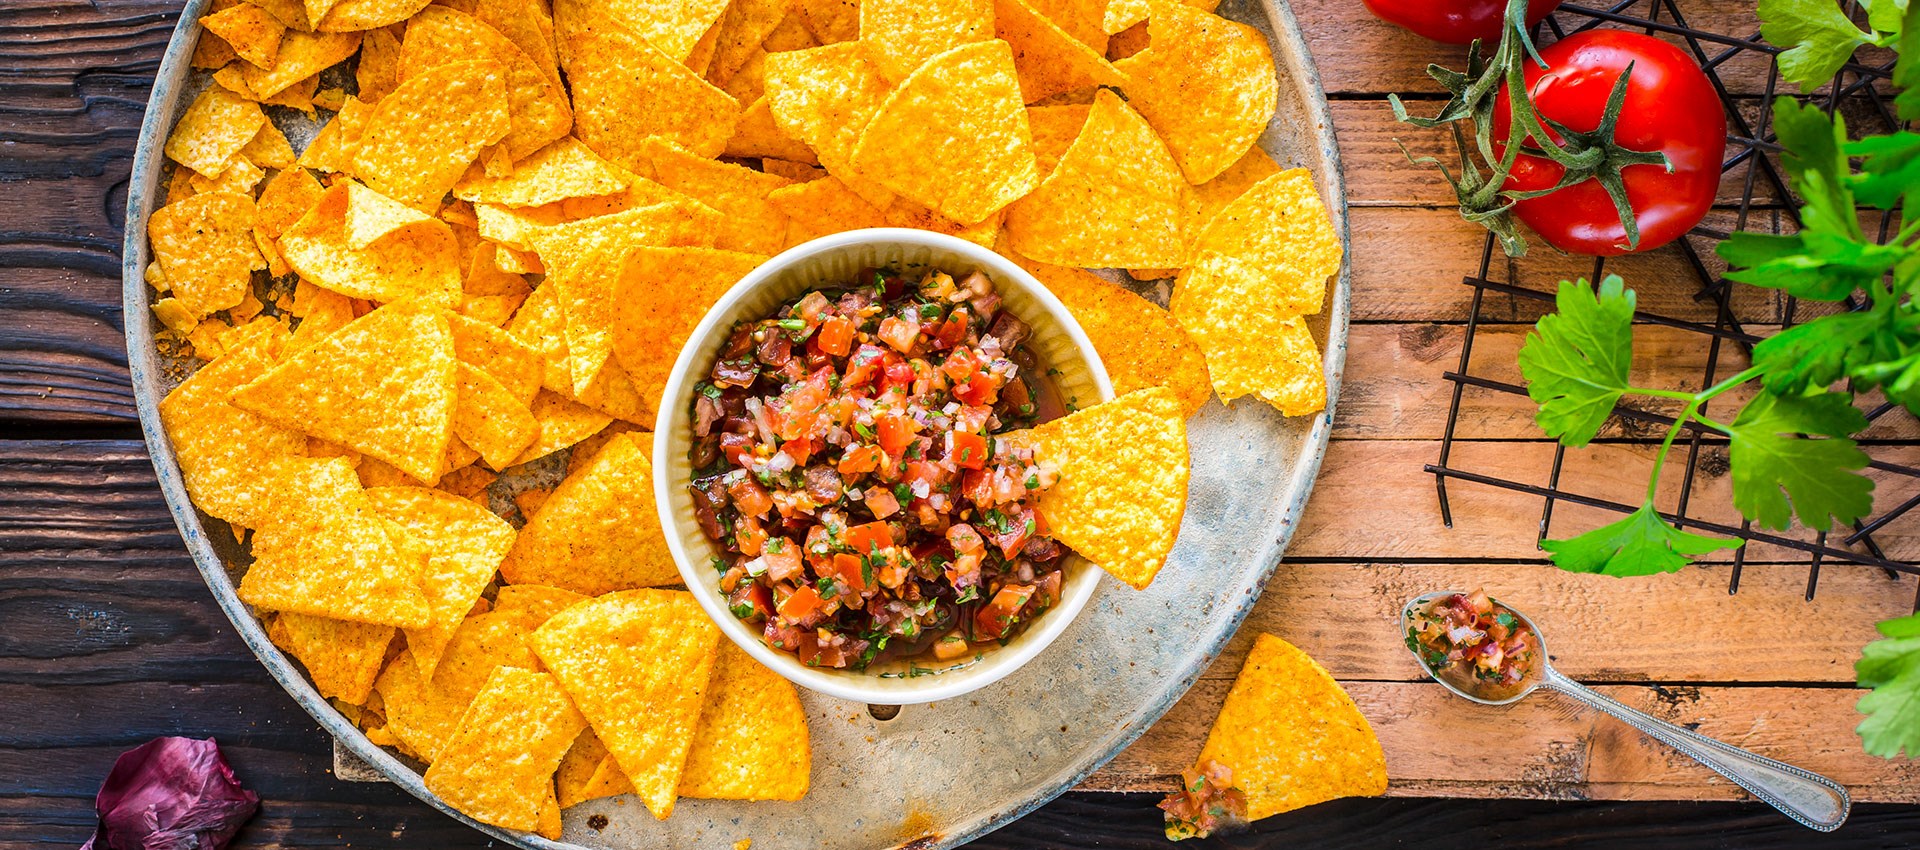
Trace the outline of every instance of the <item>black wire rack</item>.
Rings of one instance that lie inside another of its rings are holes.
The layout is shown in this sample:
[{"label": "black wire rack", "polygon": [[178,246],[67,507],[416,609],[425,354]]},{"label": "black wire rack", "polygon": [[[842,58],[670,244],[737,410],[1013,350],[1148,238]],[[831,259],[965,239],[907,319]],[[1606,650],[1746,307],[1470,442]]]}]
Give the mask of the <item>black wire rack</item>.
[{"label": "black wire rack", "polygon": [[[1790,94],[1844,115],[1854,135],[1900,130],[1888,84],[1894,60],[1884,53],[1880,63],[1865,49],[1819,92],[1803,96],[1779,79],[1776,48],[1764,42],[1747,6],[1747,19],[1722,28],[1746,27],[1732,34],[1690,25],[1675,0],[1626,0],[1604,8],[1564,4],[1534,31],[1541,46],[1573,33],[1601,27],[1635,30],[1666,38],[1697,58],[1722,101],[1729,121],[1728,155],[1723,166],[1720,201],[1706,222],[1661,251],[1678,252],[1695,280],[1627,280],[1637,288],[1698,286],[1692,298],[1715,318],[1706,322],[1641,311],[1637,322],[1671,328],[1708,353],[1696,387],[1666,387],[1692,391],[1711,386],[1732,373],[1721,361],[1741,362],[1757,339],[1736,315],[1735,294],[1743,285],[1727,281],[1713,248],[1734,229],[1792,233],[1798,224],[1772,132],[1770,104],[1777,94]],[[1849,533],[1773,532],[1704,516],[1694,495],[1704,467],[1716,462],[1724,474],[1725,437],[1692,422],[1671,450],[1685,455],[1677,501],[1662,499],[1662,514],[1684,528],[1745,540],[1733,554],[1728,593],[1736,593],[1754,543],[1808,567],[1805,597],[1813,600],[1824,564],[1837,563],[1880,568],[1890,578],[1920,573],[1920,567],[1889,556],[1875,538],[1920,509],[1920,469],[1903,462],[1900,449],[1913,447],[1920,429],[1903,407],[1881,402],[1866,412],[1875,433],[1895,436],[1861,442],[1877,482],[1875,515],[1855,523]],[[1511,267],[1489,233],[1476,273],[1462,280],[1473,291],[1458,366],[1443,377],[1453,385],[1438,461],[1425,467],[1435,478],[1444,523],[1453,526],[1449,481],[1469,482],[1540,497],[1539,537],[1570,536],[1591,526],[1554,531],[1556,505],[1577,505],[1625,514],[1639,507],[1599,495],[1577,475],[1564,475],[1567,449],[1556,444],[1544,482],[1515,480],[1455,457],[1464,406],[1472,416],[1475,393],[1527,394],[1524,386],[1499,375],[1475,374],[1472,357],[1478,331],[1504,318],[1487,314],[1490,301],[1504,307],[1532,304],[1538,313],[1551,307],[1554,292],[1493,278]],[[1674,419],[1648,407],[1623,404],[1615,409],[1610,431],[1629,435],[1611,442],[1655,447]],[[1799,313],[1861,306],[1801,304],[1784,297],[1768,326],[1791,326]],[[1588,275],[1596,282],[1609,272],[1606,258],[1594,258]],[[1745,92],[1728,85],[1726,70],[1737,68],[1745,74]],[[1765,63],[1763,90],[1750,91],[1759,63]],[[1895,217],[1885,215],[1880,223],[1882,241]],[[1851,0],[1843,6],[1857,21],[1863,18]],[[1903,499],[1887,495],[1910,490],[1915,494]]]}]

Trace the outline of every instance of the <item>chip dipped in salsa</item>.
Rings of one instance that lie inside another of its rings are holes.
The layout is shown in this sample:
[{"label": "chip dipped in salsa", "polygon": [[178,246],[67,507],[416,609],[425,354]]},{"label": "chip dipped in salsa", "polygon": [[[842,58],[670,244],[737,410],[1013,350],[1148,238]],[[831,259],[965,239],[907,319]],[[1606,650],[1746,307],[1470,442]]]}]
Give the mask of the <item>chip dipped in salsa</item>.
[{"label": "chip dipped in salsa", "polygon": [[1468,594],[1450,593],[1436,597],[1424,607],[1411,612],[1405,642],[1434,674],[1444,678],[1455,686],[1483,699],[1502,700],[1519,694],[1534,671],[1538,643],[1525,621],[1480,589]]},{"label": "chip dipped in salsa", "polygon": [[712,560],[733,615],[760,628],[766,641],[811,666],[860,669],[899,658],[954,662],[1012,638],[1060,599],[1067,548],[1051,538],[1035,504],[1057,478],[1054,468],[1000,436],[1056,417],[1064,412],[1031,352],[1021,347],[1031,329],[1005,308],[986,274],[866,272],[851,281],[821,285],[758,321],[737,323],[692,402],[692,492],[698,523],[717,551]]}]

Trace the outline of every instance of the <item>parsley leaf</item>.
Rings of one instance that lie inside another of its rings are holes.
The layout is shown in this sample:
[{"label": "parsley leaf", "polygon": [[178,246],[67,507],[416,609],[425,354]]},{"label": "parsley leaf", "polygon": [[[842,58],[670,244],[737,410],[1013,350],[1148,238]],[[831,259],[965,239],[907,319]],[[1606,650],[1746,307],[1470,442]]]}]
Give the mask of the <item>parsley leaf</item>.
[{"label": "parsley leaf", "polygon": [[1618,577],[1649,575],[1677,571],[1690,563],[1693,557],[1721,549],[1737,548],[1742,543],[1737,540],[1707,537],[1679,530],[1665,521],[1649,501],[1623,519],[1566,540],[1544,540],[1541,544],[1557,567],[1571,572],[1596,573]]},{"label": "parsley leaf", "polygon": [[1903,748],[1910,757],[1920,754],[1920,613],[1880,622],[1877,627],[1884,637],[1867,645],[1855,667],[1858,685],[1873,691],[1860,699],[1855,708],[1867,717],[1855,728],[1868,754],[1884,758],[1897,757]]},{"label": "parsley leaf", "polygon": [[[1845,525],[1871,512],[1874,482],[1855,471],[1865,468],[1869,459],[1847,435],[1866,429],[1868,422],[1843,393],[1823,392],[1812,395],[1779,396],[1762,392],[1746,405],[1728,429],[1734,505],[1743,515],[1764,526],[1785,531],[1796,512],[1802,524],[1811,529],[1827,529],[1833,521]],[[1794,435],[1824,436],[1822,440]]]},{"label": "parsley leaf", "polygon": [[[1863,31],[1853,23],[1839,5],[1828,0],[1759,0],[1758,14],[1762,21],[1761,35],[1771,44],[1789,48],[1777,57],[1782,77],[1809,91],[1829,81],[1852,56],[1856,49],[1864,44],[1889,45],[1897,38],[1897,33],[1885,36]],[[1896,0],[1870,0],[1869,24],[1877,30],[1887,27],[1897,27],[1901,11]]]},{"label": "parsley leaf", "polygon": [[1557,311],[1541,317],[1518,353],[1519,366],[1528,383],[1528,394],[1540,408],[1535,420],[1545,432],[1567,446],[1581,446],[1591,441],[1628,387],[1635,296],[1617,276],[1607,276],[1597,293],[1583,280],[1561,283],[1556,299]]}]

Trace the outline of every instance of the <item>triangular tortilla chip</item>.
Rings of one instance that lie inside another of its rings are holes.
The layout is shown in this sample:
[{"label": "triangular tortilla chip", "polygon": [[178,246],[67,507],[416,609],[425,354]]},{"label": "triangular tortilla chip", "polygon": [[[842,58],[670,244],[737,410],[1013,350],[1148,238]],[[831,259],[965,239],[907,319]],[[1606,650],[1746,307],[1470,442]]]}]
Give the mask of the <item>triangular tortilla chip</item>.
[{"label": "triangular tortilla chip", "polygon": [[500,571],[509,583],[543,584],[594,596],[612,591],[679,583],[681,579],[669,553],[654,505],[651,466],[646,451],[649,435],[622,434],[612,439],[587,466],[565,479],[522,529]]},{"label": "triangular tortilla chip", "polygon": [[517,162],[559,139],[566,137],[572,126],[572,115],[566,92],[538,62],[501,33],[471,15],[442,6],[428,6],[409,20],[401,58],[401,80],[408,80],[435,67],[476,59],[489,59],[504,68],[510,130],[501,142],[508,157]]},{"label": "triangular tortilla chip", "polygon": [[149,218],[148,234],[159,268],[172,289],[173,298],[197,317],[239,305],[249,292],[253,271],[267,266],[252,235],[259,216],[253,198],[239,193],[214,192],[195,195],[157,209]]},{"label": "triangular tortilla chip", "polygon": [[1050,174],[1060,158],[1078,137],[1091,110],[1091,105],[1071,104],[1028,108],[1029,124],[1034,141],[1037,171],[1043,179]]},{"label": "triangular tortilla chip", "polygon": [[1011,51],[1005,41],[994,40],[958,47],[930,59],[896,88],[862,132],[852,156],[857,172],[962,224],[975,224],[1027,193],[1038,182],[1031,137]]},{"label": "triangular tortilla chip", "polygon": [[388,26],[405,20],[428,5],[427,0],[337,0],[328,9],[324,17],[315,23],[315,29],[321,32],[360,32]]},{"label": "triangular tortilla chip", "polygon": [[1037,12],[1098,54],[1105,55],[1108,49],[1108,34],[1104,26],[1104,17],[1109,0],[1034,0],[1030,4]]},{"label": "triangular tortilla chip", "polygon": [[355,97],[366,104],[374,104],[395,89],[401,81],[401,40],[387,29],[377,29],[364,34],[355,75],[358,91]]},{"label": "triangular tortilla chip", "polygon": [[591,598],[583,594],[547,585],[521,584],[500,586],[494,601],[493,613],[503,617],[517,618],[530,633],[549,619],[567,608]]},{"label": "triangular tortilla chip", "polygon": [[998,36],[1013,48],[1021,93],[1025,102],[1032,103],[1061,93],[1102,85],[1121,85],[1126,78],[1099,53],[1074,37],[1023,0],[995,0],[995,26]]},{"label": "triangular tortilla chip", "polygon": [[317,75],[322,71],[351,57],[360,46],[360,34],[356,32],[320,33],[299,31],[299,27],[290,27],[279,46],[273,68],[262,68],[250,64],[241,66],[241,78],[256,98],[266,102],[284,91]]},{"label": "triangular tortilla chip", "polygon": [[377,309],[286,360],[262,378],[234,393],[233,403],[272,422],[345,446],[390,463],[423,482],[437,481],[446,454],[457,393],[452,335],[443,311],[399,306]]},{"label": "triangular tortilla chip", "polygon": [[1150,21],[1151,47],[1115,65],[1128,79],[1125,88],[1130,103],[1162,137],[1190,183],[1199,184],[1214,178],[1249,150],[1275,114],[1278,84],[1271,52],[1263,34],[1253,28],[1177,2],[1154,0],[1154,12]]},{"label": "triangular tortilla chip", "polygon": [[268,637],[278,647],[294,656],[306,669],[320,695],[358,705],[365,703],[385,660],[385,652],[396,631],[392,626],[345,621],[282,611],[267,626]]},{"label": "triangular tortilla chip", "polygon": [[253,139],[240,150],[240,155],[259,168],[282,170],[294,168],[296,155],[284,133],[271,121],[266,121]]},{"label": "triangular tortilla chip", "polygon": [[168,157],[208,178],[217,178],[232,159],[256,135],[267,120],[259,105],[217,86],[209,86],[182,113],[165,145],[165,152]]},{"label": "triangular tortilla chip", "polygon": [[539,352],[508,331],[465,316],[451,316],[449,320],[453,335],[456,356],[461,362],[481,369],[498,381],[515,398],[529,405],[541,386],[544,365]]},{"label": "triangular tortilla chip", "polygon": [[452,307],[461,299],[458,246],[451,229],[443,222],[426,216],[354,181],[337,182],[297,221],[280,236],[279,248],[286,261],[306,280],[343,295],[383,303],[414,300]]},{"label": "triangular tortilla chip", "polygon": [[363,491],[353,466],[341,457],[325,460],[285,460],[271,469],[280,486],[267,519],[254,532],[252,543],[255,559],[240,583],[238,594],[243,601],[264,609],[415,629],[430,621],[430,609],[420,584],[425,555],[397,539],[405,533],[381,517]]},{"label": "triangular tortilla chip", "polygon": [[713,54],[704,67],[705,76],[722,87],[746,64],[756,49],[760,49],[772,32],[788,14],[790,4],[784,0],[736,0],[728,3],[710,35],[713,39]]},{"label": "triangular tortilla chip", "polygon": [[509,467],[539,434],[540,426],[530,409],[530,400],[523,402],[487,372],[463,362],[458,364],[457,379],[458,400],[453,424],[454,436],[477,452],[487,465],[497,470]]},{"label": "triangular tortilla chip", "polygon": [[1189,467],[1184,408],[1169,389],[1152,386],[1015,434],[1016,441],[1034,447],[1040,460],[1057,468],[1059,480],[1041,496],[1039,509],[1054,537],[1137,590],[1149,586],[1173,548],[1186,507]]},{"label": "triangular tortilla chip", "polygon": [[533,635],[533,645],[543,664],[553,673],[636,788],[636,793],[658,820],[667,818],[673,811],[678,787],[710,684],[720,633],[691,595],[683,591],[635,590],[613,593],[570,608],[551,619]]},{"label": "triangular tortilla chip", "polygon": [[683,2],[668,0],[560,0],[559,6],[581,3],[629,28],[676,62],[683,62],[691,56],[697,43],[712,29],[728,5],[727,0],[687,0]]},{"label": "triangular tortilla chip", "polygon": [[563,759],[555,775],[556,796],[563,810],[584,801],[633,792],[632,785],[618,769],[617,762],[594,733],[589,729],[581,734]]},{"label": "triangular tortilla chip", "polygon": [[822,165],[877,207],[891,203],[894,193],[854,173],[853,154],[862,132],[885,101],[891,89],[859,43],[848,42],[769,55],[765,64],[767,102],[777,126],[786,134],[813,149]]},{"label": "triangular tortilla chip", "polygon": [[239,57],[262,69],[270,69],[275,66],[281,42],[286,33],[286,27],[260,7],[243,3],[202,17],[200,21],[207,31],[218,36],[231,46]]},{"label": "triangular tortilla chip", "polygon": [[539,0],[477,0],[471,13],[484,23],[498,31],[531,57],[546,75],[557,83],[561,82],[554,26],[547,4]]},{"label": "triangular tortilla chip", "polygon": [[262,350],[267,342],[236,346],[203,367],[167,395],[160,405],[160,415],[193,504],[211,515],[243,527],[254,528],[265,522],[277,481],[261,472],[278,460],[306,455],[307,438],[230,404],[228,398],[234,390],[252,382],[272,368],[271,360]]},{"label": "triangular tortilla chip", "polygon": [[898,85],[932,57],[963,45],[988,41],[995,37],[994,0],[861,0],[858,11],[860,39],[883,77]]},{"label": "triangular tortilla chip", "polygon": [[811,750],[806,714],[793,683],[758,662],[730,640],[721,640],[707,698],[678,788],[679,795],[692,798],[751,800],[800,800],[810,787]]},{"label": "triangular tortilla chip", "polygon": [[575,117],[575,134],[600,155],[631,170],[642,169],[640,144],[651,135],[668,139],[702,156],[716,156],[723,150],[740,114],[740,103],[680,63],[686,54],[671,55],[588,0],[561,0],[555,5],[562,59],[571,87]]},{"label": "triangular tortilla chip", "polygon": [[1233,784],[1245,793],[1250,821],[1338,798],[1382,795],[1389,786],[1383,750],[1367,720],[1332,676],[1298,648],[1270,634],[1259,635],[1208,735],[1199,759],[1216,761],[1232,770]]},{"label": "triangular tortilla chip", "polygon": [[624,255],[618,279],[613,283],[612,349],[643,400],[656,408],[681,346],[714,301],[767,258],[758,255],[699,248],[659,249],[637,248]]},{"label": "triangular tortilla chip", "polygon": [[1180,266],[1184,261],[1192,200],[1189,187],[1164,145],[1145,121],[1111,92],[1101,89],[1080,134],[1038,188],[1009,207],[1007,225],[1013,250],[1043,262],[1067,266],[1140,268]]},{"label": "triangular tortilla chip", "polygon": [[436,759],[454,730],[454,726],[495,669],[507,666],[533,670],[540,665],[529,642],[532,630],[523,618],[484,613],[467,617],[457,627],[451,640],[446,645],[431,680],[420,677],[420,666],[408,649],[390,661],[375,685],[385,711],[390,731],[427,762]]},{"label": "triangular tortilla chip", "polygon": [[368,498],[381,515],[405,529],[415,544],[427,553],[428,560],[421,585],[428,601],[431,619],[427,626],[407,630],[407,644],[424,677],[431,677],[454,633],[492,579],[515,538],[514,528],[484,507],[448,493],[417,487],[381,487],[366,490]]},{"label": "triangular tortilla chip", "polygon": [[[767,98],[763,96],[755,100],[746,108],[724,152],[725,156],[769,159],[808,164],[817,163],[817,158],[811,148],[781,130],[773,117]],[[769,168],[763,163],[763,170],[770,174],[781,174],[777,169]]]},{"label": "triangular tortilla chip", "polygon": [[358,171],[354,161],[367,124],[376,107],[349,96],[335,116],[324,125],[300,155],[298,162],[300,166],[320,171],[354,174]]},{"label": "triangular tortilla chip", "polygon": [[698,157],[663,140],[649,139],[644,150],[651,166],[650,175],[660,184],[694,199],[722,214],[722,229],[716,236],[716,247],[753,253],[772,254],[784,247],[787,227],[786,216],[766,202],[768,193],[790,184],[785,178],[729,163]]},{"label": "triangular tortilla chip", "polygon": [[586,723],[551,674],[504,666],[496,670],[458,723],[450,740],[423,778],[427,789],[469,817],[504,828],[539,833],[550,839],[558,839],[560,819],[551,776]]},{"label": "triangular tortilla chip", "polygon": [[567,136],[516,162],[513,174],[502,179],[470,174],[454,187],[454,196],[464,200],[515,207],[536,207],[572,198],[614,194],[626,189],[638,178],[602,158],[577,139]]},{"label": "triangular tortilla chip", "polygon": [[679,200],[645,205],[610,214],[525,229],[525,236],[532,250],[538,254],[550,277],[565,274],[568,266],[600,251],[617,250],[635,246],[667,247],[713,245],[724,225],[723,217],[710,207],[685,198]]},{"label": "triangular tortilla chip", "polygon": [[435,207],[485,148],[502,140],[512,128],[507,109],[508,67],[490,58],[440,65],[407,78],[374,106],[355,151],[354,174],[366,180],[369,186],[399,201],[424,208]]}]

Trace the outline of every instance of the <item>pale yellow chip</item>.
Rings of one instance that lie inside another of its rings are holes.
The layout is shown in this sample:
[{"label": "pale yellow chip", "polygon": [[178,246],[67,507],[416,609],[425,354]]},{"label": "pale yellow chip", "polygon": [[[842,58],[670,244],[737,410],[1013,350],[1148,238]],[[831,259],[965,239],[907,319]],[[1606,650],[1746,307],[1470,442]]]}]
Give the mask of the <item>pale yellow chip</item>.
[{"label": "pale yellow chip", "polygon": [[239,57],[260,68],[267,69],[274,67],[286,29],[282,23],[258,6],[242,3],[203,17],[199,20],[205,28],[225,41]]},{"label": "pale yellow chip", "polygon": [[487,465],[497,470],[509,467],[539,434],[540,425],[529,408],[529,403],[518,398],[490,374],[466,363],[459,363],[457,375],[458,399],[453,424],[454,435],[476,451]]},{"label": "pale yellow chip", "polygon": [[1060,158],[1079,135],[1091,110],[1089,105],[1070,104],[1027,108],[1028,119],[1033,139],[1037,170],[1042,178],[1051,173]]},{"label": "pale yellow chip", "polygon": [[1186,507],[1189,467],[1185,412],[1179,399],[1165,386],[1139,390],[1018,434],[1016,440],[1034,447],[1040,459],[1056,468],[1060,479],[1041,496],[1039,508],[1054,537],[1135,589],[1144,589],[1153,581],[1174,545]]},{"label": "pale yellow chip", "polygon": [[1284,170],[1262,148],[1254,147],[1233,164],[1211,180],[1193,187],[1195,202],[1192,236],[1198,238],[1206,226],[1219,211],[1242,196],[1251,187]]},{"label": "pale yellow chip", "polygon": [[765,96],[778,129],[812,149],[822,165],[877,207],[891,203],[893,193],[855,174],[853,154],[861,133],[886,100],[891,89],[859,43],[848,42],[769,55],[765,64]]},{"label": "pale yellow chip", "polygon": [[[790,136],[780,128],[774,119],[767,98],[763,96],[756,100],[745,109],[724,151],[727,156],[751,158],[767,158],[811,165],[818,161],[811,148]],[[767,168],[763,167],[769,174],[779,174],[775,169]]]},{"label": "pale yellow chip", "polygon": [[430,680],[421,677],[419,665],[407,650],[390,662],[375,683],[392,732],[428,762],[438,758],[456,723],[495,669],[502,667],[539,668],[539,662],[530,644],[531,629],[525,626],[525,618],[484,612],[463,620],[446,646]]},{"label": "pale yellow chip", "polygon": [[492,610],[498,616],[516,618],[528,632],[535,630],[553,616],[576,604],[586,601],[591,597],[568,590],[547,585],[519,584],[502,586],[497,591]]},{"label": "pale yellow chip", "polygon": [[514,540],[515,529],[487,509],[466,499],[440,491],[416,487],[381,487],[366,490],[368,499],[382,516],[405,529],[412,541],[428,555],[421,585],[430,607],[430,622],[424,627],[407,629],[407,644],[423,677],[431,677],[454,633],[492,579]]},{"label": "pale yellow chip", "polygon": [[398,87],[401,79],[401,40],[387,29],[377,29],[364,34],[358,62],[356,66],[357,98],[366,104],[374,104]]},{"label": "pale yellow chip", "polygon": [[862,132],[853,154],[853,166],[859,173],[962,224],[975,224],[1029,192],[1038,181],[1029,128],[1010,49],[1005,41],[993,40],[954,48],[927,61],[890,95]]},{"label": "pale yellow chip", "polygon": [[161,207],[150,216],[147,229],[153,252],[177,302],[198,317],[239,305],[249,290],[253,271],[267,267],[251,234],[259,216],[252,198],[238,193],[216,192],[196,195]]},{"label": "pale yellow chip", "polygon": [[1161,385],[1172,391],[1188,417],[1205,405],[1212,392],[1206,363],[1199,348],[1169,312],[1129,290],[1082,269],[1042,264],[1016,256],[1012,258],[1042,282],[1067,308],[1090,338],[1109,376],[1116,396]]},{"label": "pale yellow chip", "polygon": [[1190,188],[1163,144],[1144,120],[1109,90],[1100,91],[1079,135],[1038,188],[1009,207],[1007,225],[1012,250],[1040,261],[1067,266],[1141,268],[1179,266],[1184,262],[1193,204]]},{"label": "pale yellow chip", "polygon": [[427,483],[437,481],[447,451],[457,394],[452,334],[444,311],[404,306],[379,308],[288,358],[261,379],[233,393],[233,403],[278,424],[342,445],[382,460]]},{"label": "pale yellow chip", "polygon": [[196,173],[188,179],[196,194],[223,192],[251,197],[255,186],[265,177],[265,171],[241,154],[236,154],[221,171],[219,177],[210,179]]},{"label": "pale yellow chip", "polygon": [[658,820],[670,816],[710,683],[720,632],[687,592],[648,589],[614,593],[571,607],[549,621],[534,634],[532,643],[542,662],[555,675],[634,786],[639,797]]},{"label": "pale yellow chip", "polygon": [[685,53],[675,57],[599,8],[586,5],[587,0],[561,0],[556,11],[562,59],[571,87],[575,117],[575,134],[598,154],[630,170],[643,169],[641,143],[650,136],[662,137],[703,156],[718,156],[731,136],[741,110],[740,103],[681,63]]},{"label": "pale yellow chip", "polygon": [[524,464],[569,447],[597,433],[613,421],[613,417],[596,409],[554,392],[543,390],[535,397],[531,409],[542,428],[534,442],[515,460],[515,464]]},{"label": "pale yellow chip", "polygon": [[1199,759],[1211,759],[1231,769],[1233,784],[1246,794],[1248,819],[1255,820],[1337,798],[1384,795],[1389,783],[1383,750],[1366,718],[1330,674],[1301,650],[1270,634],[1259,634],[1210,732]]},{"label": "pale yellow chip", "polygon": [[627,252],[612,290],[613,317],[612,350],[642,398],[656,408],[682,344],[717,298],[767,258],[758,255],[697,248],[669,249],[640,248]]},{"label": "pale yellow chip", "polygon": [[723,0],[595,0],[560,0],[554,4],[556,17],[580,10],[609,16],[612,20],[631,29],[676,62],[685,62],[693,54],[695,46],[720,18],[728,3]]},{"label": "pale yellow chip", "polygon": [[565,479],[522,529],[501,571],[510,584],[543,584],[595,596],[613,591],[680,583],[680,577],[669,552],[654,506],[651,465],[646,452],[648,435],[621,434],[610,440],[588,465]]},{"label": "pale yellow chip", "polygon": [[715,236],[716,247],[752,253],[772,254],[784,247],[787,225],[786,215],[766,202],[768,193],[790,184],[786,179],[742,166],[699,157],[662,140],[654,139],[646,144],[645,151],[653,179],[670,189],[692,198],[721,213],[720,230]]},{"label": "pale yellow chip", "polygon": [[280,237],[280,250],[287,261],[304,279],[344,295],[383,303],[416,300],[450,307],[459,303],[462,294],[457,241],[448,226],[352,180],[335,184]]},{"label": "pale yellow chip", "polygon": [[1196,238],[1190,265],[1180,278],[1179,290],[1193,289],[1175,297],[1192,309],[1176,308],[1176,314],[1200,316],[1204,305],[1239,312],[1270,309],[1285,317],[1318,313],[1325,299],[1327,279],[1338,273],[1344,256],[1338,231],[1320,199],[1311,172],[1296,167],[1261,180],[1218,211]]},{"label": "pale yellow chip", "polygon": [[429,6],[410,19],[400,61],[403,82],[439,66],[482,58],[490,60],[504,69],[510,130],[501,142],[505,155],[517,162],[555,141],[566,137],[572,126],[572,113],[565,90],[541,65],[507,37],[473,16],[441,6]]},{"label": "pale yellow chip", "polygon": [[1151,47],[1115,65],[1128,79],[1125,88],[1130,103],[1159,133],[1190,183],[1199,184],[1214,178],[1247,152],[1272,119],[1276,108],[1278,83],[1271,52],[1263,34],[1253,28],[1177,2],[1154,0],[1154,13],[1150,21]]},{"label": "pale yellow chip", "polygon": [[1126,78],[1100,54],[1049,19],[1024,0],[995,0],[995,28],[999,37],[1009,43],[1014,53],[1019,85],[1024,101],[1030,103],[1063,93],[1103,85],[1121,85]]},{"label": "pale yellow chip", "polygon": [[995,32],[995,3],[989,0],[861,0],[858,10],[860,40],[883,76],[895,85],[906,79],[929,59],[959,46],[992,40]]},{"label": "pale yellow chip", "polygon": [[577,139],[567,136],[516,162],[513,173],[504,179],[469,173],[454,187],[454,196],[463,200],[514,207],[537,207],[573,198],[607,195],[622,192],[637,180],[635,176],[602,158]]},{"label": "pale yellow chip", "polygon": [[234,348],[203,367],[167,395],[160,405],[160,416],[193,504],[210,515],[250,529],[265,523],[276,481],[262,472],[281,459],[305,456],[307,437],[297,432],[274,424],[227,402],[232,391],[257,379],[272,367],[268,339]]},{"label": "pale yellow chip", "polygon": [[495,379],[515,398],[529,405],[542,384],[544,368],[541,353],[507,330],[470,318],[456,315],[449,318],[457,359],[484,371]]},{"label": "pale yellow chip", "polygon": [[405,203],[423,208],[437,205],[484,148],[503,139],[511,128],[507,110],[507,68],[491,58],[440,65],[409,77],[374,106],[355,152],[354,173],[378,191]]},{"label": "pale yellow chip", "polygon": [[353,174],[357,172],[355,160],[366,126],[376,107],[355,98],[348,98],[334,117],[323,126],[299,157],[298,164],[303,167],[321,171]]},{"label": "pale yellow chip", "polygon": [[360,43],[360,33],[314,33],[290,29],[281,41],[274,66],[269,69],[249,65],[241,66],[241,77],[254,95],[263,101],[273,98],[281,92],[318,75],[323,70],[344,61],[355,53]]},{"label": "pale yellow chip", "polygon": [[327,11],[324,17],[315,23],[315,29],[321,32],[360,32],[388,26],[406,20],[427,6],[430,0],[337,0]]},{"label": "pale yellow chip", "polygon": [[294,168],[296,157],[287,138],[271,120],[263,124],[260,130],[238,154],[257,167],[284,170]]},{"label": "pale yellow chip", "polygon": [[279,486],[265,521],[255,530],[252,540],[254,558],[237,591],[242,600],[260,608],[405,628],[418,628],[430,622],[430,608],[420,585],[425,555],[396,539],[405,533],[388,522],[375,509],[362,488],[353,466],[341,457],[323,460],[288,459],[270,469]]},{"label": "pale yellow chip", "polygon": [[507,666],[496,670],[460,720],[450,740],[423,778],[427,789],[469,817],[500,827],[527,832],[539,831],[549,839],[559,839],[559,817],[552,777],[562,758],[587,724],[553,675]]},{"label": "pale yellow chip", "polygon": [[267,120],[259,105],[218,86],[209,86],[181,115],[165,145],[165,152],[168,157],[208,178],[217,178],[232,160],[258,133]]},{"label": "pale yellow chip", "polygon": [[810,787],[811,750],[806,714],[793,683],[758,662],[730,640],[721,640],[707,698],[678,788],[679,795],[692,798],[751,800],[800,800]]},{"label": "pale yellow chip", "polygon": [[337,698],[354,705],[365,704],[384,661],[386,650],[395,633],[393,626],[346,621],[287,612],[275,616],[267,628],[269,638],[276,646],[296,657],[306,669],[315,687],[323,697]]}]

